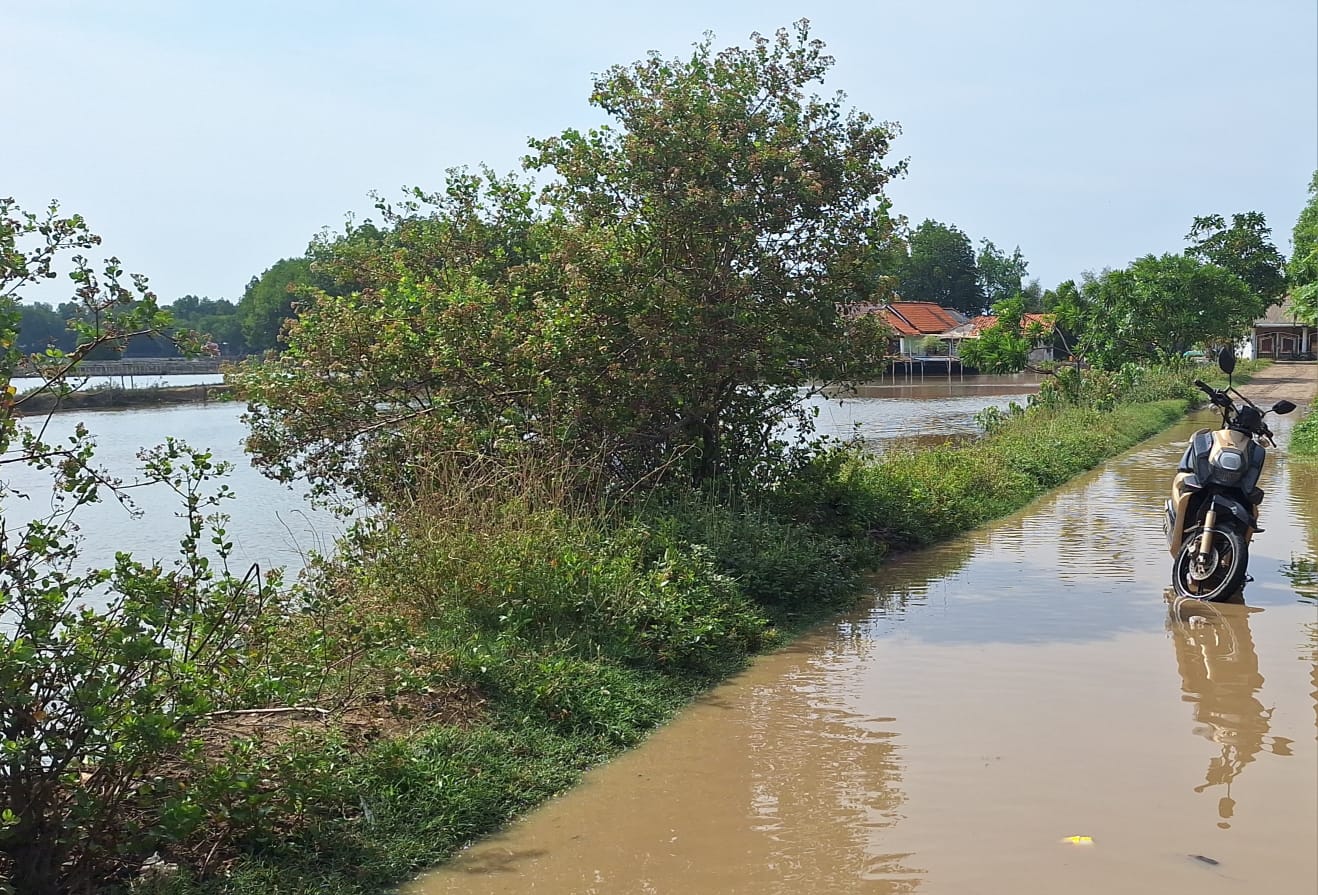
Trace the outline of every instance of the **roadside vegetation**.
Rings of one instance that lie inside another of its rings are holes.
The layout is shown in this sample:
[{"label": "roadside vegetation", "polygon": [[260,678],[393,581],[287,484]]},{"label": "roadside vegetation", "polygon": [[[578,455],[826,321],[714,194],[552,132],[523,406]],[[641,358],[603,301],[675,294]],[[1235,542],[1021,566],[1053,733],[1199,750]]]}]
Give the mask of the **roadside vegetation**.
[{"label": "roadside vegetation", "polygon": [[[945,244],[961,258],[957,301],[972,310],[1021,290],[1025,261],[929,221],[908,238],[884,191],[904,165],[886,158],[898,128],[811,92],[833,64],[804,24],[719,52],[706,39],[685,59],[650,58],[600,74],[590,96],[611,127],[532,140],[528,176],[452,171],[441,189],[380,203],[381,221],[318,238],[304,262],[275,265],[250,317],[278,351],[228,377],[246,401],[252,458],[274,478],[307,480],[321,495],[350,494],[370,504],[372,515],[294,583],[267,569],[230,569],[222,463],[176,440],[142,453],[143,482],[176,493],[187,530],[171,562],[118,557],[112,569],[79,564],[76,510],[95,500],[131,501],[132,488],[96,467],[94,433],[46,443],[37,401],[67,395],[77,362],[148,340],[198,352],[188,315],[224,311],[198,300],[169,315],[141,277],[126,277],[116,258],[95,269],[81,254],[100,243],[79,217],[0,204],[0,464],[22,463],[48,473],[51,494],[19,495],[1,479],[0,578],[0,889],[20,895],[128,891],[166,893],[377,892],[573,783],[584,770],[635,743],[699,693],[802,628],[855,601],[888,553],[938,541],[1008,512],[1166,426],[1198,399],[1179,346],[1218,332],[1144,339],[1138,367],[1097,349],[1091,371],[1061,367],[1027,406],[982,414],[983,437],[880,456],[814,439],[802,394],[864,380],[883,368],[888,333],[864,307],[899,280],[939,295],[930,260]],[[67,342],[29,353],[20,341],[22,292],[56,275],[71,252],[75,290]],[[1176,261],[1169,266],[1227,289],[1244,306],[1253,286],[1217,263]],[[1164,302],[1191,294],[1135,275],[1129,294]],[[22,361],[40,367],[46,384],[21,396],[8,384]]]},{"label": "roadside vegetation", "polygon": [[1310,458],[1318,458],[1318,399],[1309,409],[1307,415],[1293,428],[1289,448],[1290,454],[1297,457]]}]

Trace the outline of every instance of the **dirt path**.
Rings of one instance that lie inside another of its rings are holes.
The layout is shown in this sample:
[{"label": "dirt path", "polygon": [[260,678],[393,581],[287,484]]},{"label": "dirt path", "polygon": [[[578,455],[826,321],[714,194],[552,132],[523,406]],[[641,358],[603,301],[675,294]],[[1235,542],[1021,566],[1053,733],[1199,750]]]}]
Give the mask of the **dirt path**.
[{"label": "dirt path", "polygon": [[1254,374],[1243,391],[1252,400],[1261,406],[1285,398],[1304,408],[1313,401],[1318,392],[1318,362],[1286,362],[1273,364]]}]

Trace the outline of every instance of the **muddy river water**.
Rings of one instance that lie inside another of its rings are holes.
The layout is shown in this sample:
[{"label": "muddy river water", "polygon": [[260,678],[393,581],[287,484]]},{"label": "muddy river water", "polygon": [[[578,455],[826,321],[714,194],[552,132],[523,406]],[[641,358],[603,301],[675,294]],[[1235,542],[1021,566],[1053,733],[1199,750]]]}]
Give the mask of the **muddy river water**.
[{"label": "muddy river water", "polygon": [[1212,422],[1201,414],[997,524],[884,566],[863,606],[768,657],[712,693],[638,748],[589,773],[580,786],[408,887],[407,893],[987,893],[1312,893],[1318,889],[1318,595],[1302,563],[1318,557],[1318,468],[1287,462],[1284,449],[1291,421],[1275,424],[1282,445],[1265,472],[1264,532],[1255,538],[1244,604],[1180,606],[1166,595],[1170,569],[1158,514],[1177,459],[1192,429]]}]

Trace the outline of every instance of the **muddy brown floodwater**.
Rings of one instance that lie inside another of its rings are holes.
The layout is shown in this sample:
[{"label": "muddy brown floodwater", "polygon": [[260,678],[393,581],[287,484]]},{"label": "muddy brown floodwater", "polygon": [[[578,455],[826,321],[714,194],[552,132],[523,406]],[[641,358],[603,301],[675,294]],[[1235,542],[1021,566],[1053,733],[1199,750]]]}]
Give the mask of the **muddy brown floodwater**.
[{"label": "muddy brown floodwater", "polygon": [[1318,890],[1318,794],[1318,598],[1304,561],[1318,558],[1318,470],[1284,458],[1291,419],[1275,424],[1281,444],[1265,473],[1264,528],[1252,546],[1250,583],[1242,605],[1177,604],[1166,595],[1170,567],[1158,516],[1176,461],[1192,430],[1212,421],[1203,413],[1009,518],[944,545],[887,564],[864,607],[800,640],[716,690],[632,752],[588,774],[580,786],[406,888],[411,895],[447,893],[1001,893],[1311,893]]}]

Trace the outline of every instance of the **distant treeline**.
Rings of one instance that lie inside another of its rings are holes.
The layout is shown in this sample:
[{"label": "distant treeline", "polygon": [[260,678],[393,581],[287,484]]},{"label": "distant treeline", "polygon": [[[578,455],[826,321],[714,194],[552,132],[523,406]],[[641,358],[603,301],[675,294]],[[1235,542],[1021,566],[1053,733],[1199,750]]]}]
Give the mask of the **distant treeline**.
[{"label": "distant treeline", "polygon": [[[227,357],[257,354],[280,346],[279,337],[283,321],[293,315],[298,287],[331,288],[311,271],[311,261],[303,257],[280,260],[260,275],[252,277],[239,301],[185,295],[165,307],[172,311],[176,327],[199,332],[213,343],[221,355]],[[87,310],[71,300],[54,306],[44,302],[23,303],[17,308],[20,312],[18,347],[23,354],[42,353],[49,347],[69,352],[76,348],[77,336],[68,324]],[[88,359],[178,356],[179,352],[174,343],[162,336],[138,336],[123,346],[106,345],[94,352]]]}]

